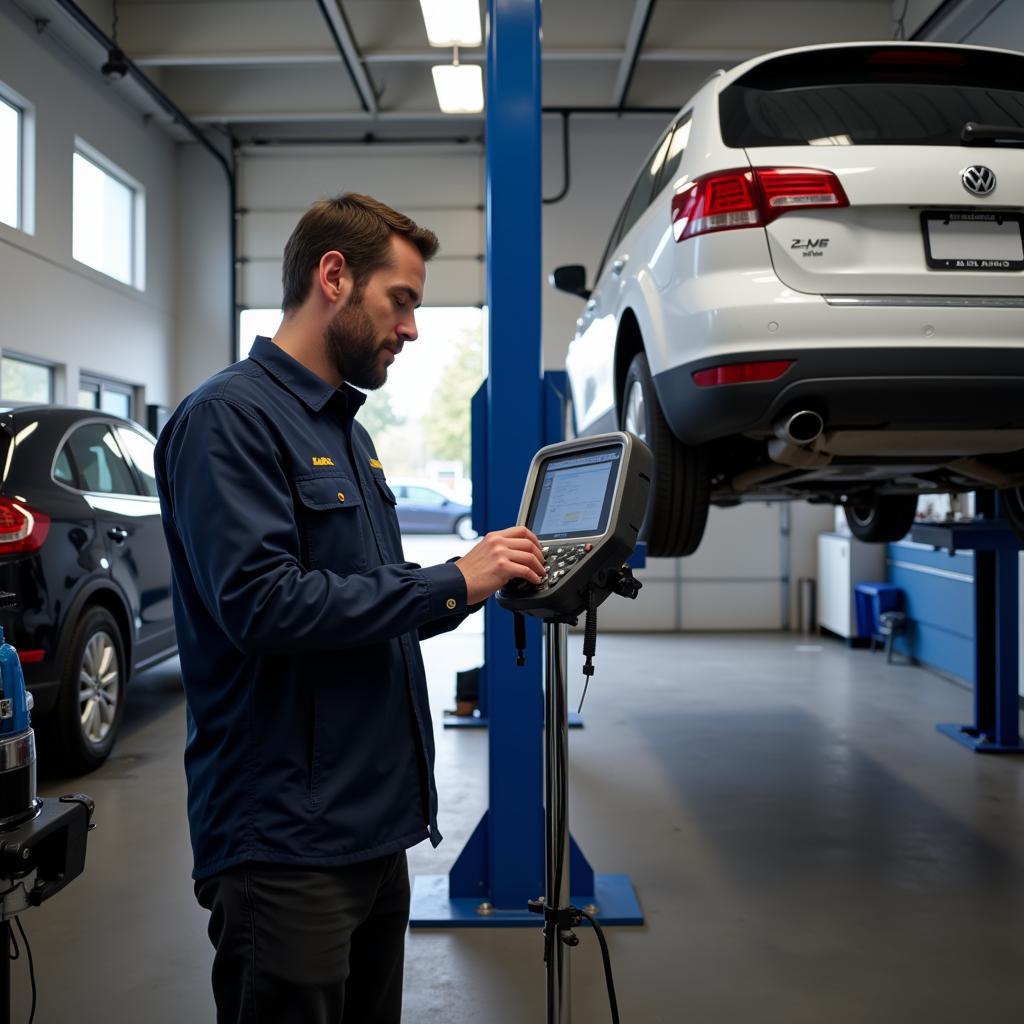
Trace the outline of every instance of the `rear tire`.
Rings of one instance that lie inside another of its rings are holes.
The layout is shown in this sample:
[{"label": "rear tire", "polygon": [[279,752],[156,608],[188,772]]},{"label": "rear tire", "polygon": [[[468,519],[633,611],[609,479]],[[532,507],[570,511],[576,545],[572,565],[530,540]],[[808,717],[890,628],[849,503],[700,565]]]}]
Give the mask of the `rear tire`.
[{"label": "rear tire", "polygon": [[649,555],[653,557],[680,557],[692,554],[697,550],[705,529],[709,507],[710,485],[705,449],[681,444],[672,433],[661,410],[645,354],[639,353],[633,359],[628,369],[622,396],[620,421],[623,430],[632,433],[645,442],[652,451],[654,468],[647,512],[639,538],[646,541]]},{"label": "rear tire", "polygon": [[116,621],[107,609],[93,606],[87,609],[75,627],[62,671],[60,689],[48,732],[57,746],[46,755],[70,776],[92,771],[106,760],[115,742],[123,717],[125,688],[127,673],[123,641]]},{"label": "rear tire", "polygon": [[854,537],[862,541],[873,543],[895,542],[902,539],[909,532],[914,521],[918,500],[916,495],[876,495],[854,497],[843,506],[847,522]]},{"label": "rear tire", "polygon": [[456,520],[452,531],[461,539],[466,540],[475,539],[478,535],[472,525],[471,516],[465,515]]}]

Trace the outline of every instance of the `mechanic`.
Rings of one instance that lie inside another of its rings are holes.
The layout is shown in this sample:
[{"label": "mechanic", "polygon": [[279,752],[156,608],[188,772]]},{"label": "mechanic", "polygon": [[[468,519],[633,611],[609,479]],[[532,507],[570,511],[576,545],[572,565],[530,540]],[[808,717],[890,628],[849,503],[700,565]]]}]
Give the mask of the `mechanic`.
[{"label": "mechanic", "polygon": [[215,949],[212,978],[219,1022],[399,1024],[409,893],[406,850],[425,839],[440,843],[433,769],[434,747],[420,640],[452,629],[512,577],[540,582],[544,563],[536,536],[520,526],[490,533],[459,560],[426,568],[404,561],[393,495],[369,435],[355,417],[369,389],[379,388],[404,344],[417,338],[414,310],[423,298],[426,262],[437,252],[437,236],[374,198],[350,193],[317,203],[301,218],[284,250],[283,322],[273,339],[257,338],[249,357],[208,379],[180,405],[162,433],[157,449],[157,478],[173,569],[174,605],[188,722],[185,762],[196,896],[210,913],[209,934]]}]

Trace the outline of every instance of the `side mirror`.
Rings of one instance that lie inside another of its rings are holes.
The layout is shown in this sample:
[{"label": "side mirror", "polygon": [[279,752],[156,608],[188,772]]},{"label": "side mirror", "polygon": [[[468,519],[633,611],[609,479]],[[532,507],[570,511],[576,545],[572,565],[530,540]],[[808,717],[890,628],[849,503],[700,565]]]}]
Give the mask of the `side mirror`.
[{"label": "side mirror", "polygon": [[556,289],[588,300],[592,292],[586,286],[586,268],[581,265],[567,265],[556,268],[549,276],[549,282]]}]

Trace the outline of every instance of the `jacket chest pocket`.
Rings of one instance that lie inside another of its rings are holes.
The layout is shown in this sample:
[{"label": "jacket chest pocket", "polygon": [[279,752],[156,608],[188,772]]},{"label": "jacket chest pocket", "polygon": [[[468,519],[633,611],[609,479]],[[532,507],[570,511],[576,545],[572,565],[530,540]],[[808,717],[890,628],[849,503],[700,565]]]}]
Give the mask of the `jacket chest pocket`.
[{"label": "jacket chest pocket", "polygon": [[365,570],[368,566],[362,498],[353,480],[345,475],[316,474],[294,478],[298,502],[299,527],[307,568],[329,570],[339,573]]}]

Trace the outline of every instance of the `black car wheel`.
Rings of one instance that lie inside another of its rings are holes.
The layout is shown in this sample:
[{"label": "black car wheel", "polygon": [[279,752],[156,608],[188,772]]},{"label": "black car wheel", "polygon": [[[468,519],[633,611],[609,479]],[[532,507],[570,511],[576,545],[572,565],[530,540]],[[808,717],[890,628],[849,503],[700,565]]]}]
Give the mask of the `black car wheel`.
[{"label": "black car wheel", "polygon": [[107,758],[114,744],[123,716],[126,663],[121,635],[113,616],[105,608],[93,607],[87,609],[75,627],[62,673],[60,691],[54,712],[53,731],[59,748],[53,752],[64,771],[77,774],[93,770]]},{"label": "black car wheel", "polygon": [[918,500],[916,495],[866,495],[853,497],[844,504],[844,510],[850,530],[854,537],[862,541],[876,543],[899,541],[909,532],[914,521]]},{"label": "black car wheel", "polygon": [[478,536],[472,525],[471,517],[467,514],[457,519],[454,525],[453,532],[464,540],[469,540],[474,539]]},{"label": "black car wheel", "polygon": [[639,353],[633,359],[627,372],[621,406],[621,428],[637,436],[651,448],[654,459],[654,469],[646,519],[640,537],[647,542],[648,554],[653,557],[678,557],[692,554],[698,547],[705,529],[709,506],[710,482],[704,449],[683,445],[674,437],[661,411],[645,354]]}]

